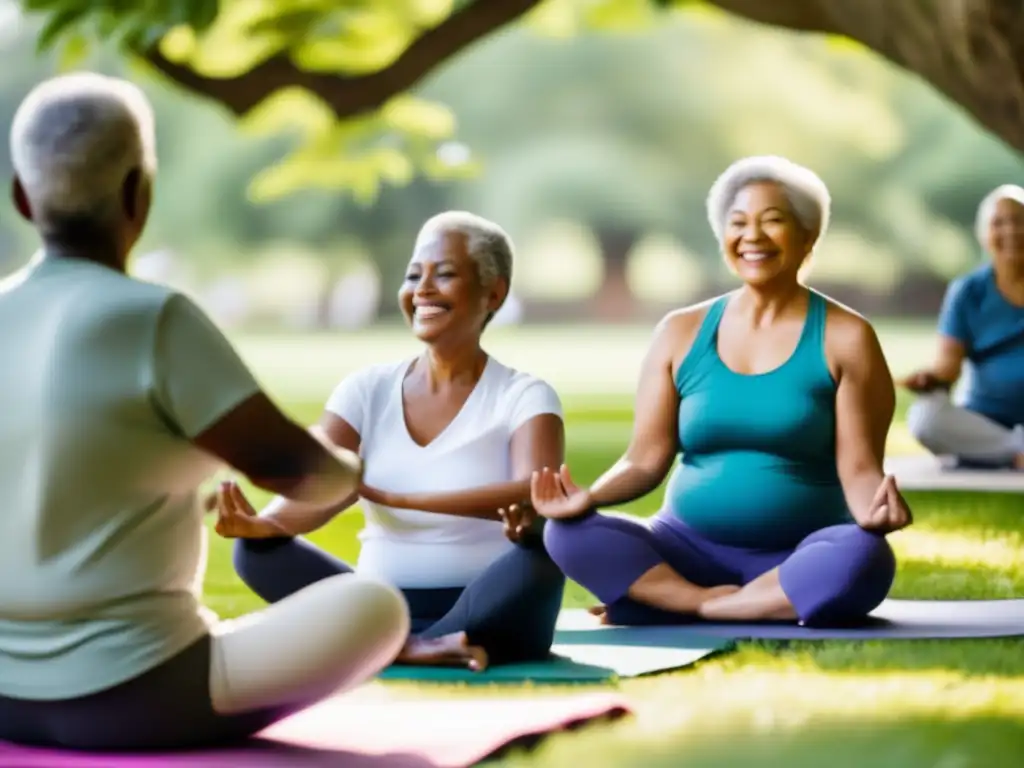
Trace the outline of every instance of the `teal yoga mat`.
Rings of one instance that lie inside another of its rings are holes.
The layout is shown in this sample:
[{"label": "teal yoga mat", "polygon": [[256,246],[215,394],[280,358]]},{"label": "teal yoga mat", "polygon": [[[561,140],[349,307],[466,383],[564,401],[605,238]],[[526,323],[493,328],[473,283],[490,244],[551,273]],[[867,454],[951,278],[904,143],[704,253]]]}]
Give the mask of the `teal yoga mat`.
[{"label": "teal yoga mat", "polygon": [[582,632],[557,632],[552,656],[548,661],[497,666],[480,673],[458,668],[406,666],[393,666],[380,673],[380,679],[426,682],[480,684],[537,682],[550,683],[596,683],[683,668],[719,651],[727,650],[732,644],[731,640],[691,634],[683,637],[659,638],[652,642],[633,634],[606,635],[598,631]]}]

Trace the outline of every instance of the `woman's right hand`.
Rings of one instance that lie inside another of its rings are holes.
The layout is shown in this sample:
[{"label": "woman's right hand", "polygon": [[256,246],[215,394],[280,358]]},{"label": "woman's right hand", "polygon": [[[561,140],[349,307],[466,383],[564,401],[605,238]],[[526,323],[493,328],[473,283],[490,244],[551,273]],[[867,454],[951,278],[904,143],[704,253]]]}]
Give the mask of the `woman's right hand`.
[{"label": "woman's right hand", "polygon": [[578,487],[572,480],[567,465],[563,464],[557,473],[547,468],[534,472],[531,478],[531,502],[534,509],[539,515],[549,519],[566,519],[579,516],[589,511],[593,506],[592,498],[588,489]]},{"label": "woman's right hand", "polygon": [[251,503],[246,498],[237,483],[225,482],[220,485],[216,498],[216,508],[217,520],[215,526],[216,533],[225,538],[259,539],[286,536],[291,535],[273,520],[259,517]]},{"label": "woman's right hand", "polygon": [[950,389],[950,384],[940,379],[932,372],[928,370],[921,370],[913,373],[896,383],[916,394],[923,394],[942,389]]}]

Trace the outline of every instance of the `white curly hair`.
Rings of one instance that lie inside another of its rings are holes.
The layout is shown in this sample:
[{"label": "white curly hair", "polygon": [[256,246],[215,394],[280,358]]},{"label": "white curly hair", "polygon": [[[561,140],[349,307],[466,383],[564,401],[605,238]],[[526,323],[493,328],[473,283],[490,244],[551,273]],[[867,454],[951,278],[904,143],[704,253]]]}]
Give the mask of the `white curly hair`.
[{"label": "white curly hair", "polygon": [[723,241],[726,220],[730,208],[741,191],[753,183],[769,182],[777,184],[783,191],[799,224],[814,237],[814,246],[819,242],[827,230],[830,218],[831,198],[827,186],[817,174],[805,167],[779,156],[753,156],[736,161],[725,170],[712,185],[707,198],[707,211],[709,223],[719,243]]}]

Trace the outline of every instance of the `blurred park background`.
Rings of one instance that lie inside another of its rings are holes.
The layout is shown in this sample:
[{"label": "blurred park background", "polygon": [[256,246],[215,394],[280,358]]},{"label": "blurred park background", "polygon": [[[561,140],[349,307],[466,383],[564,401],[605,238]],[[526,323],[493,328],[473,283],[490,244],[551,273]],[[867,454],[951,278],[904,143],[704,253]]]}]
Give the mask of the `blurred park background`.
[{"label": "blurred park background", "polygon": [[[448,208],[465,208],[500,222],[518,244],[513,293],[492,331],[492,350],[508,362],[548,378],[566,394],[629,395],[652,324],[668,309],[715,295],[732,286],[705,218],[704,198],[713,179],[737,157],[758,153],[782,154],[818,170],[834,194],[834,223],[818,254],[809,282],[875,320],[896,368],[904,370],[931,353],[930,328],[948,280],[984,259],[972,232],[976,206],[987,190],[1021,177],[1022,158],[921,80],[843,38],[804,35],[748,22],[696,3],[668,12],[653,2],[554,0],[536,4],[521,20],[479,40],[378,110],[337,123],[323,102],[303,89],[280,89],[239,118],[223,105],[170,81],[145,61],[73,28],[55,45],[51,28],[63,11],[56,3],[0,4],[0,111],[8,123],[20,99],[40,79],[76,67],[129,76],[149,93],[157,113],[160,168],[153,219],[132,267],[137,275],[175,285],[195,296],[239,342],[262,378],[287,401],[320,402],[340,376],[361,365],[413,351],[397,313],[395,294],[417,230],[426,217]],[[238,0],[223,5],[205,39],[177,26],[163,37],[163,49],[223,78],[245,72],[267,56],[266,29],[300,25],[277,5],[277,17],[243,18],[275,4]],[[347,3],[364,9],[343,47],[309,46],[303,60],[308,69],[373,70],[401,50],[410,12],[419,9],[419,25],[452,11],[452,2]],[[35,248],[34,235],[8,205],[0,208],[0,273],[23,265]],[[25,16],[22,6],[45,11]]]}]

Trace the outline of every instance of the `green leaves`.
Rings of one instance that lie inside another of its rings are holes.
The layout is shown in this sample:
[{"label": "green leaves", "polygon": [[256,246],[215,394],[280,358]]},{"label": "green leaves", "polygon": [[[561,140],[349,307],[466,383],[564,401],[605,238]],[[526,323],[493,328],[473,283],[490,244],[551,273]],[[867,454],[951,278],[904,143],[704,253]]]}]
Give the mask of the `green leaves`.
[{"label": "green leaves", "polygon": [[418,172],[435,179],[457,178],[476,168],[468,156],[460,156],[454,161],[442,152],[444,142],[454,136],[456,125],[454,117],[445,107],[407,95],[396,97],[375,113],[339,122],[330,107],[315,95],[298,87],[276,92],[241,121],[241,128],[252,135],[293,135],[297,141],[294,147],[282,160],[259,173],[252,181],[249,191],[252,198],[261,202],[269,202],[307,188],[347,191],[360,205],[370,205],[376,200],[383,184],[402,185],[409,183]]},{"label": "green leaves", "polygon": [[23,0],[22,7],[27,13],[43,15],[46,19],[37,41],[39,51],[50,50],[74,38],[73,48],[79,49],[85,44],[110,40],[131,47],[145,47],[153,44],[175,25],[186,24],[197,30],[204,30],[212,24],[218,13],[218,0]]}]

